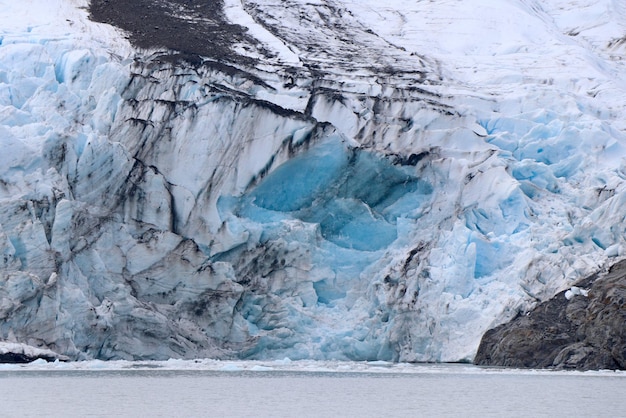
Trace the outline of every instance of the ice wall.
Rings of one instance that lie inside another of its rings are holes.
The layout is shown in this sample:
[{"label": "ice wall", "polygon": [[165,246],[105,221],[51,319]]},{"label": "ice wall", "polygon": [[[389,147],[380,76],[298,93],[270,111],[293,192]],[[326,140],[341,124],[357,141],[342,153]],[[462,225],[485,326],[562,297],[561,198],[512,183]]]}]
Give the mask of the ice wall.
[{"label": "ice wall", "polygon": [[[518,51],[475,40],[476,58],[467,53],[467,44],[441,43],[437,34],[405,32],[403,36],[377,24],[381,18],[419,21],[422,11],[446,27],[453,18],[448,5],[400,7],[295,1],[231,4],[227,16],[249,23],[249,34],[268,48],[234,46],[247,59],[187,64],[170,58],[166,50],[135,50],[113,27],[90,22],[76,4],[36,2],[38,13],[27,14],[23,6],[4,4],[15,18],[0,34],[0,289],[0,339],[50,349],[74,359],[151,359],[209,357],[431,361],[471,361],[484,330],[519,314],[624,254],[624,139],[619,66],[588,31],[584,42],[564,42],[565,16],[513,1],[501,3],[541,30],[539,36],[512,37]],[[561,67],[559,52],[566,43],[577,77]],[[494,8],[485,30],[496,30],[495,21],[506,13]],[[540,55],[552,81],[530,64]],[[555,43],[546,56],[537,52],[548,38]],[[557,19],[548,25],[545,13]]]}]

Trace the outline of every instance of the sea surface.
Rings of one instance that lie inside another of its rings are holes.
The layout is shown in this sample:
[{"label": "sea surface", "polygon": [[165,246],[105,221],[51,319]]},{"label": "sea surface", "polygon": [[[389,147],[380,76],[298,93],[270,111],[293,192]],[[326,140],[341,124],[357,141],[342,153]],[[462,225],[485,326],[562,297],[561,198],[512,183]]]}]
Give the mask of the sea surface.
[{"label": "sea surface", "polygon": [[124,362],[36,363],[28,365],[0,365],[0,417],[296,417],[446,417],[626,417],[626,372],[576,372],[483,368],[467,365],[419,365],[378,362],[362,363],[338,362],[297,362],[286,359],[272,362],[223,362],[212,360],[152,362]]}]

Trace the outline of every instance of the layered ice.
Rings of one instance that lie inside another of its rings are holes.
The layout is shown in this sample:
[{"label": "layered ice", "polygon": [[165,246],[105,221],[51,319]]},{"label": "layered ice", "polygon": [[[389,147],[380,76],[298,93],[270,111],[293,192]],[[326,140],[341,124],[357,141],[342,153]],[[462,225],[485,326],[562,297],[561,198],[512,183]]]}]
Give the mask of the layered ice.
[{"label": "layered ice", "polygon": [[30,2],[31,7],[0,0],[3,11],[0,40],[0,340],[48,349],[75,359],[256,358],[410,361],[470,361],[485,330],[530,309],[536,303],[573,286],[575,281],[625,255],[623,183],[626,177],[624,123],[624,8],[615,2],[518,1],[457,3],[349,2],[351,1],[226,2],[225,17],[248,27],[254,46],[241,39],[231,47],[244,58],[188,64],[166,59],[170,51],[136,49],[114,27],[88,21],[84,2]]}]

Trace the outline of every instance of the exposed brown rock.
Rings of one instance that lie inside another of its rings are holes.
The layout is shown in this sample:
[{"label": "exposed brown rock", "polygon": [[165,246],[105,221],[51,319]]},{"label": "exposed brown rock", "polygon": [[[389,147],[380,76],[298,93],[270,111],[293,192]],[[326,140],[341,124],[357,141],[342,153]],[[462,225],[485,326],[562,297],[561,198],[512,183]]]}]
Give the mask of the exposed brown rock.
[{"label": "exposed brown rock", "polygon": [[574,295],[568,300],[565,295],[566,291],[561,292],[551,299],[539,305],[525,316],[520,316],[509,322],[488,331],[483,337],[474,361],[477,365],[486,365],[529,368],[547,368],[588,370],[593,369],[626,369],[626,260],[614,264],[605,276],[593,275],[576,284],[578,288],[588,289],[588,296]]},{"label": "exposed brown rock", "polygon": [[238,42],[247,42],[254,45],[258,42],[246,34],[247,28],[227,22],[223,12],[223,0],[217,0],[200,2],[192,0],[173,0],[169,1],[147,0],[92,0],[89,7],[90,17],[95,21],[114,25],[126,31],[128,37],[133,44],[141,48],[165,48],[178,52],[169,56],[170,59],[186,61],[191,64],[198,64],[202,62],[202,57],[219,60],[223,62],[239,62],[249,60],[233,51],[232,46]]}]

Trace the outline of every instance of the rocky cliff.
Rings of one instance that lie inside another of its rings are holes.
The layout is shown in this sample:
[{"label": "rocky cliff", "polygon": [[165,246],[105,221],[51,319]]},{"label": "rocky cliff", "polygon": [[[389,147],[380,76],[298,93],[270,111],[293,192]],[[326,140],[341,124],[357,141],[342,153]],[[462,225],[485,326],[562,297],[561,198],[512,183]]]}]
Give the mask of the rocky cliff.
[{"label": "rocky cliff", "polygon": [[577,283],[575,287],[559,293],[553,298],[540,304],[534,309],[506,324],[501,325],[487,332],[483,337],[474,362],[479,365],[490,365],[514,367],[538,368],[577,369],[583,370],[596,369],[626,369],[626,260],[613,265],[607,273],[593,275]]}]

